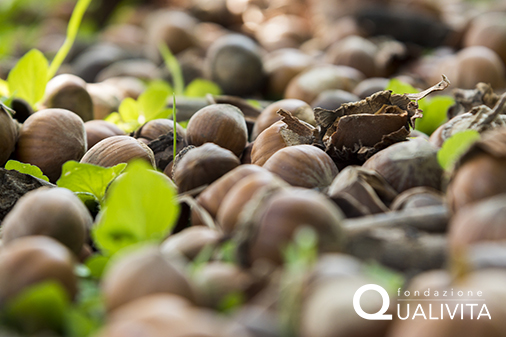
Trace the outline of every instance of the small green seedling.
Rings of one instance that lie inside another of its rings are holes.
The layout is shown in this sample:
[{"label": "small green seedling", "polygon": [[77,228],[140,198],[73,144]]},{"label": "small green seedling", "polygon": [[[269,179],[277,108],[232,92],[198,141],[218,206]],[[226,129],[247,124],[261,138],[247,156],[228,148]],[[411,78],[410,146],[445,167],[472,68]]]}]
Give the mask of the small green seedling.
[{"label": "small green seedling", "polygon": [[85,12],[92,0],[78,0],[68,25],[66,38],[64,43],[58,51],[50,66],[48,61],[42,53],[36,49],[31,50],[21,58],[9,73],[7,80],[0,83],[0,95],[6,97],[11,96],[23,99],[36,109],[38,101],[43,99],[47,83],[57,72],[70,50],[75,40],[80,25]]},{"label": "small green seedling", "polygon": [[106,121],[114,123],[126,132],[132,132],[145,123],[151,120],[162,118],[167,118],[170,116],[171,110],[166,108],[167,100],[171,92],[173,91],[170,85],[165,82],[160,80],[157,80],[150,83],[145,91],[138,97],[137,101],[132,98],[127,98],[122,101],[119,107],[119,111],[113,113],[106,117]]}]

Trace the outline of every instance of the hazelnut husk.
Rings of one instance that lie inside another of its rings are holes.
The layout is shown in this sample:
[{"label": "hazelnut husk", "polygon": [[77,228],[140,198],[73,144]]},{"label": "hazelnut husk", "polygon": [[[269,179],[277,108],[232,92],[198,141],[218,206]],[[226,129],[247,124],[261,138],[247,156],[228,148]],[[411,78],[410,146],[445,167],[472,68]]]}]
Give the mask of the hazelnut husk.
[{"label": "hazelnut husk", "polygon": [[394,144],[377,153],[371,157],[363,164],[363,168],[376,171],[399,193],[411,188],[421,186],[426,186],[431,187],[437,190],[441,190],[442,179],[443,171],[437,160],[437,149],[424,139],[417,138]]},{"label": "hazelnut husk", "polygon": [[158,247],[150,246],[146,246],[122,256],[108,267],[102,280],[102,289],[104,296],[105,304],[107,311],[112,311],[121,306],[136,299],[150,294],[161,293],[167,293],[179,295],[193,302],[194,298],[193,290],[184,274],[163,255]]},{"label": "hazelnut husk", "polygon": [[257,165],[263,166],[270,157],[279,150],[289,146],[305,144],[310,144],[314,143],[316,130],[313,126],[295,117],[288,111],[281,109],[277,113],[282,117],[281,121],[276,122],[259,134],[257,138],[253,143],[251,154],[251,163]]},{"label": "hazelnut husk", "polygon": [[212,142],[220,146],[233,152],[236,156],[240,156],[246,145],[248,137],[248,133],[244,116],[242,112],[237,107],[227,104],[211,104],[199,110],[190,119],[186,131],[186,135],[188,144],[198,146],[208,142]]},{"label": "hazelnut husk", "polygon": [[494,196],[506,192],[506,177],[504,171],[506,164],[506,154],[504,150],[506,142],[506,129],[502,127],[484,134],[482,140],[475,143],[460,158],[457,162],[453,171],[448,185],[447,192],[448,203],[451,210],[455,212],[474,202]]},{"label": "hazelnut husk", "polygon": [[96,144],[102,140],[108,137],[120,135],[125,135],[125,133],[114,124],[103,120],[93,120],[84,123],[84,125],[86,132],[88,148],[90,149]]},{"label": "hazelnut husk", "polygon": [[61,109],[45,109],[31,115],[23,124],[20,130],[17,146],[15,153],[15,159],[27,163],[38,166],[51,182],[55,183],[61,174],[61,168],[64,163],[70,160],[80,161],[87,149],[86,133],[82,119],[77,115],[69,110]]},{"label": "hazelnut husk", "polygon": [[0,166],[3,166],[7,161],[14,150],[17,141],[18,131],[15,123],[10,114],[4,106],[0,104]]},{"label": "hazelnut husk", "polygon": [[314,126],[316,125],[312,108],[305,102],[297,99],[283,99],[271,104],[264,109],[258,117],[254,125],[250,139],[255,140],[260,133],[273,124],[281,119],[282,117],[276,113],[281,109],[288,111],[295,117],[308,123]]},{"label": "hazelnut husk", "polygon": [[[389,206],[397,195],[397,192],[376,172],[372,170],[368,170],[357,166],[348,166],[339,173],[332,182],[328,189],[327,193],[338,205],[342,206],[342,198],[351,203],[350,207],[360,203],[360,209],[365,208],[365,214],[371,214],[380,213],[389,211]],[[347,215],[352,213],[343,207],[340,208],[347,214]]]},{"label": "hazelnut husk", "polygon": [[189,150],[179,159],[176,157],[175,165],[173,167],[173,179],[177,186],[180,193],[192,190],[201,186],[210,184],[231,170],[240,165],[240,161],[236,155],[230,151],[219,146],[213,143],[206,143],[203,145]]},{"label": "hazelnut husk", "polygon": [[123,135],[107,137],[88,150],[81,160],[82,163],[87,163],[105,167],[111,167],[121,163],[127,163],[133,159],[138,158],[143,159],[155,167],[155,161],[153,151],[148,146],[132,137]]},{"label": "hazelnut husk", "polygon": [[2,224],[2,233],[4,245],[25,236],[38,235],[43,235],[51,237],[68,247],[77,256],[81,253],[87,234],[93,223],[93,219],[87,209],[78,197],[68,189],[62,188],[39,188],[26,194],[18,200],[14,207],[7,215]]},{"label": "hazelnut husk", "polygon": [[69,110],[80,116],[84,122],[94,119],[94,107],[92,99],[86,88],[86,82],[80,77],[70,74],[62,74],[56,76],[47,83],[46,90],[42,105],[46,109],[51,109],[56,108]]},{"label": "hazelnut husk", "polygon": [[57,241],[47,236],[29,236],[17,240],[3,247],[0,251],[0,307],[6,304],[8,300],[13,298],[23,290],[30,286],[43,281],[55,281],[62,286],[70,298],[74,298],[77,292],[77,279],[74,273],[74,259],[72,253],[63,245]]},{"label": "hazelnut husk", "polygon": [[391,208],[393,210],[404,210],[413,209],[432,206],[444,205],[446,200],[445,199],[445,195],[440,191],[427,187],[417,187],[406,190],[398,195],[392,203]]},{"label": "hazelnut husk", "polygon": [[272,155],[265,163],[263,167],[280,177],[291,185],[301,187],[322,189],[330,185],[332,181],[338,173],[337,167],[331,158],[322,150],[315,146],[309,145],[296,145],[283,148]]}]

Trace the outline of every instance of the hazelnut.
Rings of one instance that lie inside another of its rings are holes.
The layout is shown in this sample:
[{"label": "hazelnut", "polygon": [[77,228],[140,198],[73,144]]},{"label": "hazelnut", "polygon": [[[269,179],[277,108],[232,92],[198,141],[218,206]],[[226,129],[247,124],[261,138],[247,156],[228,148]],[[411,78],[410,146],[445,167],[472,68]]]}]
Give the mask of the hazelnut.
[{"label": "hazelnut", "polygon": [[271,104],[264,109],[258,117],[254,125],[251,137],[253,141],[259,134],[267,128],[282,118],[277,113],[280,108],[290,112],[294,116],[314,126],[316,125],[312,108],[305,102],[297,99],[283,99]]},{"label": "hazelnut", "polygon": [[157,62],[160,60],[158,49],[158,44],[162,42],[168,46],[174,55],[176,55],[186,49],[192,47],[195,43],[194,30],[198,21],[194,17],[182,11],[169,9],[170,10],[159,10],[154,12],[145,19],[145,24],[148,36],[148,52],[152,59]]},{"label": "hazelnut", "polygon": [[188,191],[207,184],[210,184],[228,172],[240,165],[240,161],[236,155],[230,151],[212,143],[205,143],[204,145],[191,149],[183,155],[181,159],[177,162],[177,157],[173,169],[173,179],[177,186],[180,193]]},{"label": "hazelnut", "polygon": [[79,77],[71,74],[62,74],[56,76],[47,83],[45,95],[41,105],[46,109],[51,109],[56,108],[69,110],[80,116],[84,122],[94,119],[94,109],[92,99],[86,88],[86,82]]},{"label": "hazelnut", "polygon": [[155,167],[155,161],[153,151],[148,146],[132,137],[128,136],[120,135],[118,136],[113,136],[103,139],[94,146],[82,157],[81,162],[107,167],[111,167],[121,163],[126,163],[135,158],[140,158],[145,160]]},{"label": "hazelnut", "polygon": [[472,46],[460,50],[454,57],[447,60],[445,64],[449,66],[447,73],[448,77],[452,79],[452,84],[458,88],[469,89],[473,89],[478,82],[483,82],[488,83],[495,88],[502,88],[506,85],[505,81],[506,71],[505,65],[497,54],[492,50],[486,47],[480,46]]},{"label": "hazelnut", "polygon": [[242,165],[237,167],[230,171],[208,186],[197,198],[198,203],[207,210],[212,217],[215,218],[219,208],[227,194],[240,180],[252,174],[267,172],[266,170],[256,165]]},{"label": "hazelnut", "polygon": [[17,141],[18,131],[16,125],[9,112],[2,106],[0,106],[0,166],[4,167],[3,166],[7,161],[14,150]]},{"label": "hazelnut", "polygon": [[99,83],[91,83],[86,85],[86,88],[92,100],[93,104],[93,119],[97,120],[101,120],[106,118],[110,114],[114,112],[118,111],[121,101],[124,97],[121,91],[111,84],[101,82]]},{"label": "hazelnut", "polygon": [[312,107],[316,108],[316,107],[329,110],[337,110],[342,104],[347,103],[360,101],[360,98],[354,94],[350,93],[350,92],[338,89],[334,89],[332,90],[327,90],[320,93],[311,104]]},{"label": "hazelnut", "polygon": [[77,294],[77,280],[74,274],[74,263],[72,254],[66,247],[55,240],[46,236],[29,236],[17,240],[3,247],[0,253],[0,305],[5,304],[8,300],[13,298],[23,290],[28,287],[37,283],[50,280],[55,281],[62,286],[71,299]]},{"label": "hazelnut", "polygon": [[[138,139],[146,139],[148,142],[156,139],[163,135],[173,131],[173,127],[174,121],[167,119],[156,119],[149,121],[140,127],[134,132],[134,137]],[[186,136],[186,130],[178,123],[176,123],[176,134],[184,139]]]},{"label": "hazelnut", "polygon": [[377,92],[385,90],[389,82],[389,79],[381,77],[375,77],[371,78],[368,78],[362,81],[354,88],[353,93],[361,99],[368,97]]},{"label": "hazelnut", "polygon": [[243,113],[237,107],[227,104],[212,104],[201,109],[194,114],[189,120],[186,132],[188,144],[198,146],[208,142],[212,142],[220,146],[233,152],[236,156],[240,156],[246,145],[248,136],[246,124]]},{"label": "hazelnut", "polygon": [[253,143],[251,154],[251,163],[262,166],[273,154],[287,146],[291,146],[305,144],[311,144],[315,141],[314,136],[315,128],[311,125],[292,116],[290,112],[289,112],[282,109],[278,110],[278,114],[283,117],[281,121],[276,122],[259,134],[257,138]]},{"label": "hazelnut", "polygon": [[280,177],[293,186],[312,188],[324,188],[330,185],[332,181],[338,173],[337,167],[332,159],[323,150],[311,145],[296,145],[283,148],[272,155],[265,163],[263,167]]},{"label": "hazelnut", "polygon": [[230,189],[223,199],[216,215],[217,222],[224,233],[229,234],[233,232],[239,220],[239,218],[244,207],[253,197],[259,190],[267,186],[278,186],[280,187],[289,186],[280,179],[274,175],[266,171],[267,172],[262,172],[251,174],[237,182],[237,184]]},{"label": "hazelnut", "polygon": [[[261,203],[256,209],[251,218],[237,229],[236,238],[240,241],[239,245],[240,257],[244,264],[250,264],[258,260],[266,260],[276,264],[283,264],[282,251],[291,240],[297,229],[303,226],[308,226],[316,231],[318,238],[318,243],[320,251],[338,251],[343,248],[344,233],[340,226],[344,215],[327,197],[317,191],[299,188],[287,188],[279,191]],[[251,235],[245,235],[247,231]]]},{"label": "hazelnut", "polygon": [[121,306],[138,298],[148,295],[158,293],[168,293],[181,296],[191,301],[194,300],[193,292],[189,283],[184,274],[180,271],[167,259],[163,256],[158,247],[148,246],[122,256],[107,269],[102,280],[102,288],[106,307],[108,311],[112,311]]},{"label": "hazelnut", "polygon": [[84,125],[86,133],[88,148],[92,148],[96,144],[105,138],[120,135],[126,134],[114,124],[103,120],[90,120],[92,121],[85,122]]},{"label": "hazelnut", "polygon": [[49,236],[68,247],[77,257],[80,253],[87,236],[87,233],[93,224],[93,220],[87,209],[78,197],[68,189],[62,188],[39,188],[26,194],[18,200],[14,207],[7,215],[4,220],[2,225],[3,231],[3,241],[5,245],[24,236],[39,235],[44,235]]},{"label": "hazelnut", "polygon": [[291,80],[286,89],[284,98],[295,98],[306,102],[309,104],[314,101],[318,94],[326,90],[335,89],[339,89],[351,92],[359,82],[364,79],[364,75],[359,71],[353,68],[347,66],[327,65],[312,67],[299,74]]},{"label": "hazelnut", "polygon": [[70,160],[80,161],[87,149],[86,134],[82,119],[74,113],[68,110],[62,109],[46,109],[33,114],[24,122],[20,130],[19,137],[15,154],[16,160],[38,166],[51,182],[55,183],[61,174],[61,168],[64,163]]},{"label": "hazelnut", "polygon": [[367,77],[374,77],[379,73],[374,59],[378,49],[371,41],[359,36],[350,36],[332,44],[329,48],[326,54],[326,60],[331,64],[348,66],[356,69],[363,73]]},{"label": "hazelnut", "polygon": [[313,64],[313,59],[309,56],[297,49],[285,48],[283,49],[276,50],[264,56],[264,65],[267,76],[267,91],[269,95],[275,98],[282,98],[288,84],[290,80]]},{"label": "hazelnut", "polygon": [[363,164],[362,168],[373,170],[379,173],[396,191],[400,193],[410,188],[421,186],[431,187],[437,190],[441,190],[442,177],[443,171],[437,160],[437,149],[424,139],[419,138],[415,138],[407,141],[394,144],[378,152],[371,157]]},{"label": "hazelnut", "polygon": [[448,203],[451,210],[455,212],[474,202],[494,196],[506,192],[506,180],[504,168],[506,165],[506,157],[504,151],[504,144],[506,144],[506,133],[503,127],[484,134],[482,140],[475,143],[460,158],[456,164],[448,185],[447,192]]},{"label": "hazelnut", "polygon": [[506,223],[505,219],[506,211],[506,196],[502,194],[480,201],[476,202],[458,210],[456,214],[451,218],[448,235],[449,245],[453,252],[458,253],[475,243],[482,241],[501,241],[506,239]]},{"label": "hazelnut", "polygon": [[203,248],[217,246],[219,241],[221,238],[221,234],[217,231],[208,227],[202,226],[192,226],[181,230],[183,231],[171,235],[162,243],[161,248],[162,253],[166,256],[181,254],[191,260],[198,256],[198,255]]},{"label": "hazelnut", "polygon": [[504,12],[490,12],[478,16],[471,21],[470,26],[464,36],[463,43],[465,47],[476,46],[482,46],[487,47],[496,52],[506,66],[506,16]]},{"label": "hazelnut", "polygon": [[251,95],[258,91],[261,87],[264,77],[264,72],[261,58],[259,48],[255,42],[246,36],[237,34],[230,34],[219,38],[210,46],[207,53],[206,70],[210,79],[217,84],[218,84],[225,94],[240,96]]}]

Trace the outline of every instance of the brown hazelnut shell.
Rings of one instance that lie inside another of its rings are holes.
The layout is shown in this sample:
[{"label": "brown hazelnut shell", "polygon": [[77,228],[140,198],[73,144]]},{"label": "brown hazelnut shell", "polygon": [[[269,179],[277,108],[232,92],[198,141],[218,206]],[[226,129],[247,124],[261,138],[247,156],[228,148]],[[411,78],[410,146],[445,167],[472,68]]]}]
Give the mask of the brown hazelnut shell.
[{"label": "brown hazelnut shell", "polygon": [[199,146],[205,143],[210,142],[214,143],[233,152],[236,156],[240,156],[247,143],[248,133],[245,119],[243,113],[237,107],[227,104],[212,104],[199,110],[190,119],[186,131],[187,141],[189,145]]},{"label": "brown hazelnut shell", "polygon": [[74,273],[74,263],[72,254],[66,247],[55,240],[46,236],[29,236],[17,240],[11,243],[0,250],[0,303],[4,303],[18,294],[24,289],[30,286],[43,281],[55,281],[62,286],[71,299],[77,294],[77,279]]},{"label": "brown hazelnut shell", "polygon": [[82,119],[74,113],[68,110],[62,109],[45,109],[37,112],[30,116],[23,124],[20,130],[17,146],[15,153],[15,159],[25,163],[29,163],[39,167],[42,171],[54,184],[61,174],[61,168],[64,163],[70,160],[80,161],[87,149],[86,133]]},{"label": "brown hazelnut shell", "polygon": [[125,304],[143,296],[156,293],[169,293],[179,295],[192,301],[194,300],[194,295],[190,285],[184,274],[173,265],[163,256],[158,247],[148,246],[129,253],[130,254],[124,255],[107,269],[102,280],[102,288],[105,300],[106,310],[111,311]]},{"label": "brown hazelnut shell", "polygon": [[227,173],[207,187],[197,198],[198,203],[207,210],[212,217],[216,217],[219,208],[228,192],[242,179],[252,174],[266,172],[266,170],[256,165],[246,164],[237,167]]},{"label": "brown hazelnut shell", "polygon": [[102,140],[108,137],[119,135],[125,135],[125,133],[114,124],[103,120],[90,120],[92,121],[85,122],[84,125],[86,132],[88,148],[90,149],[96,144]]},{"label": "brown hazelnut shell", "polygon": [[87,209],[78,197],[68,189],[62,188],[40,188],[26,194],[18,200],[13,209],[8,213],[3,222],[2,226],[3,242],[7,244],[20,238],[21,237],[35,235],[43,235],[51,237],[68,247],[77,257],[80,253],[87,236],[88,231],[93,223],[93,220]]},{"label": "brown hazelnut shell", "polygon": [[107,137],[88,150],[81,160],[82,163],[87,163],[105,167],[111,167],[121,163],[127,163],[133,159],[137,158],[144,159],[154,167],[155,163],[154,155],[152,151],[148,146],[132,137],[124,135]]},{"label": "brown hazelnut shell", "polygon": [[322,150],[313,145],[299,145],[289,146],[279,150],[270,157],[265,163],[263,167],[280,177],[291,185],[294,186],[310,188],[324,188],[330,185],[335,177],[338,173],[338,169],[331,157]]},{"label": "brown hazelnut shell", "polygon": [[203,145],[192,149],[185,153],[179,161],[176,159],[173,169],[173,179],[177,186],[180,193],[192,190],[215,181],[229,171],[240,165],[240,161],[236,155],[230,151],[219,146],[213,143],[206,143]]}]

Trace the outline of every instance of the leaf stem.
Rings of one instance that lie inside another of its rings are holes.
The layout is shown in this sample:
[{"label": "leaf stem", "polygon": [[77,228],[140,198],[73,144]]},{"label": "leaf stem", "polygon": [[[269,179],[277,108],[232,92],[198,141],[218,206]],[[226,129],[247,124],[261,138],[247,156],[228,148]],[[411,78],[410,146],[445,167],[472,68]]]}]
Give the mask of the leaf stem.
[{"label": "leaf stem", "polygon": [[63,44],[58,51],[56,55],[52,61],[48,73],[48,81],[53,78],[68,54],[74,42],[80,25],[83,17],[88,7],[92,0],[78,0],[71,17],[68,26],[66,38]]},{"label": "leaf stem", "polygon": [[177,59],[166,44],[162,42],[157,46],[164,60],[165,65],[170,72],[172,76],[175,94],[179,96],[184,95],[184,80],[181,68],[179,63]]},{"label": "leaf stem", "polygon": [[173,164],[177,154],[177,148],[176,150],[177,144],[177,137],[176,128],[177,124],[176,117],[176,99],[174,91],[173,94],[173,106],[172,110],[173,118]]}]

